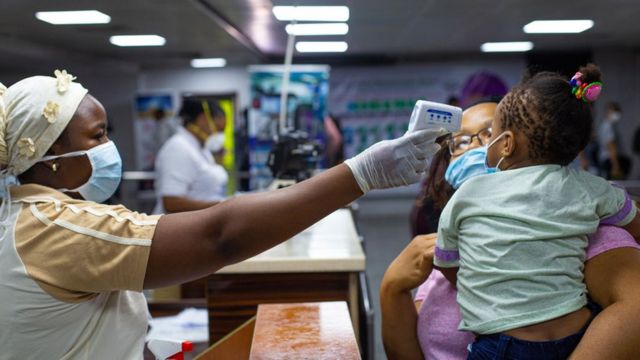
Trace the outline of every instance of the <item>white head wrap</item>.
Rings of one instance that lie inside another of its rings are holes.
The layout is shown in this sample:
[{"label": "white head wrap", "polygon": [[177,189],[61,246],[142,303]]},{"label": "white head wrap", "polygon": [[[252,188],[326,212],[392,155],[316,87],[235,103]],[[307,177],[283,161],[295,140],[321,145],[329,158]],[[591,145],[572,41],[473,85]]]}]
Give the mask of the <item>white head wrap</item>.
[{"label": "white head wrap", "polygon": [[11,194],[8,190],[9,184],[16,181],[16,177],[30,168],[43,157],[64,130],[75,113],[80,103],[88,91],[81,84],[71,82],[76,78],[64,71],[56,70],[54,73],[55,77],[37,76],[26,78],[7,88],[0,83],[0,182],[4,191],[0,212],[0,225],[6,225],[11,198]]},{"label": "white head wrap", "polygon": [[0,165],[2,177],[20,175],[36,163],[42,158],[64,130],[76,111],[80,103],[88,91],[81,84],[71,82],[76,78],[64,71],[56,70],[55,77],[37,76],[27,78],[20,81],[2,91],[3,86],[0,86]]}]

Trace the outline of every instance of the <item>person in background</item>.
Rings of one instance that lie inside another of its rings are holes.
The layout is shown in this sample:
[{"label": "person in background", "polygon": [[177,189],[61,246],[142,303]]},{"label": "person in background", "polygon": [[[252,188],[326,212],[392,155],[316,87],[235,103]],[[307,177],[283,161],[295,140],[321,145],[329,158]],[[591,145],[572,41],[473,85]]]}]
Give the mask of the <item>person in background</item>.
[{"label": "person in background", "polygon": [[212,136],[208,138],[205,144],[205,148],[211,153],[216,164],[222,164],[224,160],[224,155],[227,153],[224,147],[225,139],[225,134],[222,132],[218,132]]},{"label": "person in background", "polygon": [[55,71],[56,77],[36,76],[24,79],[7,88],[0,84],[0,183],[5,191],[0,207],[0,325],[0,357],[4,359],[142,359],[145,337],[148,328],[147,305],[142,290],[184,283],[213,273],[223,267],[245,260],[279,244],[371,190],[407,185],[417,182],[425,169],[427,160],[440,148],[433,142],[445,129],[431,129],[412,132],[400,138],[381,142],[339,165],[306,180],[283,189],[233,198],[215,206],[190,212],[151,216],[132,211],[121,205],[100,204],[113,193],[120,183],[122,163],[117,147],[108,137],[106,111],[98,100],[65,71]]},{"label": "person in background", "polygon": [[630,160],[622,152],[621,138],[619,129],[622,112],[620,105],[616,102],[609,102],[606,106],[605,115],[597,129],[598,151],[598,158],[600,175],[608,179],[619,180],[624,180],[628,174],[630,165]]},{"label": "person in background", "polygon": [[175,134],[177,130],[177,126],[173,122],[168,112],[164,109],[159,107],[152,111],[152,117],[155,122],[155,126],[153,130],[153,153],[156,157],[165,142],[169,139]]},{"label": "person in background", "polygon": [[189,211],[207,208],[222,201],[226,195],[226,187],[228,180],[228,175],[225,169],[214,160],[212,152],[219,152],[223,150],[224,138],[224,130],[226,126],[226,117],[224,112],[216,102],[205,100],[185,99],[179,115],[183,118],[183,126],[163,145],[156,158],[156,192],[157,202],[154,210],[155,214]]},{"label": "person in background", "polygon": [[460,93],[460,105],[462,108],[466,108],[475,103],[480,99],[487,97],[498,96],[503,96],[507,93],[508,88],[503,80],[497,75],[486,71],[482,71],[472,75],[466,80]]},{"label": "person in background", "polygon": [[[225,144],[226,138],[225,134],[226,124],[226,117],[223,111],[216,120],[214,116],[214,124],[218,124],[218,130],[222,126],[221,130],[217,131],[212,135],[209,136],[205,144],[205,148],[210,152],[213,157],[214,167],[217,173],[223,172],[227,175],[227,171],[223,166],[226,153]],[[218,194],[217,195],[222,199],[227,197],[227,181],[221,183],[217,190]]]},{"label": "person in background", "polygon": [[592,174],[596,175],[600,175],[600,167],[598,159],[599,157],[599,149],[598,140],[596,132],[593,132],[590,139],[589,143],[585,147],[585,148],[574,161],[573,165],[582,169]]}]

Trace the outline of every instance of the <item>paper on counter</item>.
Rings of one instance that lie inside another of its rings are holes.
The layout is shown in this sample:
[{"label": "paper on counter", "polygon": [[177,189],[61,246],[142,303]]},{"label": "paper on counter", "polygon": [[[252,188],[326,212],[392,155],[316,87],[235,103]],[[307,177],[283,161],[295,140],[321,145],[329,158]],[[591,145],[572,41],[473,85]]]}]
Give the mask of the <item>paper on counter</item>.
[{"label": "paper on counter", "polygon": [[163,339],[186,340],[196,343],[209,341],[208,318],[208,314],[206,309],[187,308],[175,316],[152,318],[149,322],[151,328],[147,334],[146,340],[153,339]]}]

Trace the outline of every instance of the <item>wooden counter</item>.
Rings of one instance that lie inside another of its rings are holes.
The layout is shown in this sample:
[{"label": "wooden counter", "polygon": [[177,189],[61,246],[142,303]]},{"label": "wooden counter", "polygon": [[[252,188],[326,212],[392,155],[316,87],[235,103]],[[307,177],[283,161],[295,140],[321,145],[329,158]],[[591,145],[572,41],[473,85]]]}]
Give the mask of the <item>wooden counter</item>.
[{"label": "wooden counter", "polygon": [[357,360],[361,359],[356,339],[353,330],[346,302],[321,302],[316,303],[268,304],[258,306],[257,315],[246,322],[196,357],[196,360],[213,360],[226,359],[243,360],[247,359],[256,360],[297,360],[306,359],[321,360],[326,359]]},{"label": "wooden counter", "polygon": [[252,342],[250,356],[250,360],[312,359],[316,360],[329,359],[354,360],[360,359],[360,355],[354,334],[346,302],[321,302],[316,303],[272,304],[259,306]]},{"label": "wooden counter", "polygon": [[214,343],[255,315],[259,304],[311,302],[324,301],[347,301],[353,323],[358,335],[358,273],[365,270],[365,259],[350,210],[341,208],[295,237],[257,256],[240,263],[228,266],[207,278],[207,300],[209,312],[210,344]]}]

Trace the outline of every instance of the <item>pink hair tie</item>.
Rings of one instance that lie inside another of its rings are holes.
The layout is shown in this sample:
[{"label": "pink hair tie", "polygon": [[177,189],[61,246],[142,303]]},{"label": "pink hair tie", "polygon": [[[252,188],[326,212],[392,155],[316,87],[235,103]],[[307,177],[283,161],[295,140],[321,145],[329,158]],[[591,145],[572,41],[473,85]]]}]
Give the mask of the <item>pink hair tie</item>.
[{"label": "pink hair tie", "polygon": [[594,82],[589,84],[583,89],[582,94],[582,100],[585,102],[595,102],[598,98],[601,93],[602,89],[602,83],[600,82]]},{"label": "pink hair tie", "polygon": [[597,100],[602,90],[602,83],[600,82],[585,83],[581,80],[584,75],[580,72],[576,72],[576,74],[571,78],[570,83],[572,90],[572,94],[579,100],[586,102],[593,102]]}]

